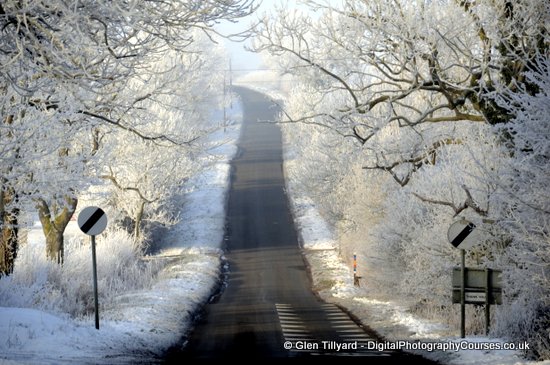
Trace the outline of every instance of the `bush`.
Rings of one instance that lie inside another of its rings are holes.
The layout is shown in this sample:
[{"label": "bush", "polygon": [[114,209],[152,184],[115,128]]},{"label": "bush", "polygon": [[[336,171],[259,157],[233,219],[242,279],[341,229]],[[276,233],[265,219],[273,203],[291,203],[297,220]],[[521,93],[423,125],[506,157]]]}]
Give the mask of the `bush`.
[{"label": "bush", "polygon": [[[72,239],[67,242],[67,246],[64,265],[60,266],[46,259],[43,246],[34,242],[30,242],[21,247],[13,274],[2,279],[0,290],[0,306],[27,307],[46,310],[52,312],[67,313],[72,317],[80,317],[92,314],[94,310],[93,299],[92,258],[89,240]],[[97,237],[96,246],[99,300],[103,308],[108,308],[116,296],[129,291],[149,288],[152,284],[153,279],[160,268],[157,263],[141,261],[142,253],[129,234],[120,229],[112,229]]]}]

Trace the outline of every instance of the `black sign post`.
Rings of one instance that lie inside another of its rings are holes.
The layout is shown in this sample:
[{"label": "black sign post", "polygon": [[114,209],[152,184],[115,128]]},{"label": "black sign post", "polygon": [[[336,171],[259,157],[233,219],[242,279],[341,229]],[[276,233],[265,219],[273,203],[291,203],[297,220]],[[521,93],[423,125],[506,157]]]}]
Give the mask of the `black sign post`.
[{"label": "black sign post", "polygon": [[95,316],[95,328],[99,330],[99,312],[98,299],[97,276],[96,251],[95,236],[103,232],[107,225],[107,217],[103,210],[97,207],[91,206],[83,209],[78,217],[78,224],[83,233],[91,236],[92,258],[93,281]]},{"label": "black sign post", "polygon": [[461,304],[461,337],[465,338],[465,310],[466,304],[472,304],[485,305],[485,332],[488,336],[490,324],[490,304],[502,304],[502,296],[501,271],[487,268],[483,269],[474,269],[465,267],[465,251],[482,241],[480,230],[476,228],[475,224],[463,219],[454,223],[449,227],[448,234],[448,240],[455,248],[460,249],[461,257],[461,267],[453,269],[452,283],[453,287],[452,302]]}]

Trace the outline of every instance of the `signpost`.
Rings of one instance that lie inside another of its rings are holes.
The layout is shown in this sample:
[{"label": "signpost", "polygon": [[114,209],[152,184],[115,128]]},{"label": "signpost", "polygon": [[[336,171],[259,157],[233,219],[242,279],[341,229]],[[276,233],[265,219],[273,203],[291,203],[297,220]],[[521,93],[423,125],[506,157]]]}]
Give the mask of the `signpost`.
[{"label": "signpost", "polygon": [[453,223],[448,230],[448,240],[455,248],[459,248],[461,253],[461,278],[460,293],[461,315],[461,326],[460,330],[461,334],[461,338],[465,338],[465,306],[466,302],[465,297],[465,249],[473,246],[476,242],[470,237],[476,226],[472,223],[465,220],[461,220]]},{"label": "signpost", "polygon": [[93,281],[94,295],[95,319],[95,328],[99,330],[99,316],[98,299],[97,276],[96,255],[95,240],[95,236],[103,232],[107,225],[107,216],[103,210],[94,206],[90,206],[83,209],[79,214],[77,222],[82,232],[91,236],[92,256]]},{"label": "signpost", "polygon": [[465,304],[485,304],[485,331],[488,335],[490,320],[490,304],[502,304],[502,286],[500,278],[501,271],[486,269],[473,269],[465,267],[465,250],[471,248],[480,241],[480,236],[475,224],[463,219],[452,224],[448,231],[448,240],[454,247],[460,249],[461,255],[461,267],[453,269],[452,283],[453,289],[452,297],[453,303],[461,303],[461,338],[465,338]]}]

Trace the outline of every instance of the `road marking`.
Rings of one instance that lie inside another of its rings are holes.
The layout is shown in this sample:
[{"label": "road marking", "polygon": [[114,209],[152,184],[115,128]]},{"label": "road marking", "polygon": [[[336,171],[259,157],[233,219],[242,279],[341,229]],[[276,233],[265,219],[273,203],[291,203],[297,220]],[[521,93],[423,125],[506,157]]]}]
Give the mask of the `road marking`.
[{"label": "road marking", "polygon": [[[344,312],[337,306],[330,304],[324,304],[321,307],[332,329],[337,337],[334,340],[339,343],[357,343],[357,349],[350,351],[334,351],[327,349],[323,350],[322,343],[325,339],[313,338],[312,334],[308,329],[304,320],[300,316],[298,310],[289,304],[281,303],[276,303],[275,305],[279,321],[283,336],[285,342],[291,342],[293,347],[287,350],[293,353],[305,353],[315,356],[332,356],[353,357],[357,356],[368,357],[386,357],[392,355],[388,352],[380,352],[369,348],[369,344],[378,340],[366,334],[363,328],[353,321],[348,314]],[[299,347],[307,342],[313,344],[317,344],[317,350],[304,348]]]},{"label": "road marking", "polygon": [[373,338],[366,333],[363,328],[356,323],[340,308],[331,304],[327,304],[323,306],[331,326],[336,332],[342,343],[357,343],[357,350],[351,351],[346,351],[323,353],[316,353],[312,355],[340,356],[345,357],[354,357],[358,356],[365,357],[386,357],[391,356],[391,354],[369,349],[369,344],[378,340]]},{"label": "road marking", "polygon": [[333,324],[332,327],[335,328],[352,328],[356,329],[359,327],[354,323],[344,323],[340,324]]},{"label": "road marking", "polygon": [[290,324],[284,323],[286,324],[282,324],[280,325],[284,328],[307,328],[304,325],[300,324]]},{"label": "road marking", "polygon": [[339,313],[327,313],[327,316],[330,317],[336,317],[348,320],[352,320],[348,316],[341,312]]},{"label": "road marking", "polygon": [[309,352],[309,350],[297,348],[296,344],[299,342],[312,342],[314,341],[311,334],[307,329],[303,321],[292,306],[288,304],[276,303],[275,305],[284,340],[284,341],[293,343],[292,348],[288,351],[297,352]]}]

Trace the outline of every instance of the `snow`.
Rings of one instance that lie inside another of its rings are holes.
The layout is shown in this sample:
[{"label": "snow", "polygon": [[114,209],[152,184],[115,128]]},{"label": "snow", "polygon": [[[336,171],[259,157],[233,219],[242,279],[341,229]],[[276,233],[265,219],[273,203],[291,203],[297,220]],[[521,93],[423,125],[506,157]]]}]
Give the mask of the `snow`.
[{"label": "snow", "polygon": [[329,228],[322,219],[314,206],[313,202],[306,197],[302,196],[294,198],[293,203],[294,211],[298,213],[300,224],[302,228],[301,232],[303,241],[303,247],[309,250],[328,250],[336,248],[336,242],[332,236]]},{"label": "snow", "polygon": [[[112,306],[101,311],[100,330],[95,329],[91,318],[75,320],[61,314],[28,308],[0,307],[0,364],[58,364],[62,363],[99,364],[151,363],[157,361],[164,350],[178,341],[177,334],[183,334],[189,329],[195,312],[209,297],[219,281],[221,260],[225,204],[229,178],[229,162],[236,151],[235,145],[239,131],[239,123],[228,126],[227,131],[217,131],[211,136],[214,148],[209,151],[209,158],[217,157],[209,168],[189,181],[181,220],[163,239],[163,249],[146,260],[166,260],[166,265],[150,289],[120,295]],[[456,329],[418,317],[408,311],[406,304],[372,298],[369,294],[368,283],[359,288],[354,286],[350,262],[344,262],[338,252],[337,240],[311,200],[307,196],[299,195],[289,184],[287,191],[294,213],[304,251],[312,273],[314,289],[326,300],[343,306],[389,341],[408,340],[415,341],[460,343],[461,339],[455,336]],[[456,351],[418,352],[425,356],[448,364],[515,365],[550,365],[550,361],[532,362],[522,359],[520,351],[500,350],[460,350]],[[503,339],[469,336],[465,340],[468,344],[492,342],[505,343]],[[235,107],[232,119],[239,119],[240,107]],[[31,231],[29,241],[40,238]],[[73,234],[77,234],[76,228],[72,226]]]}]

